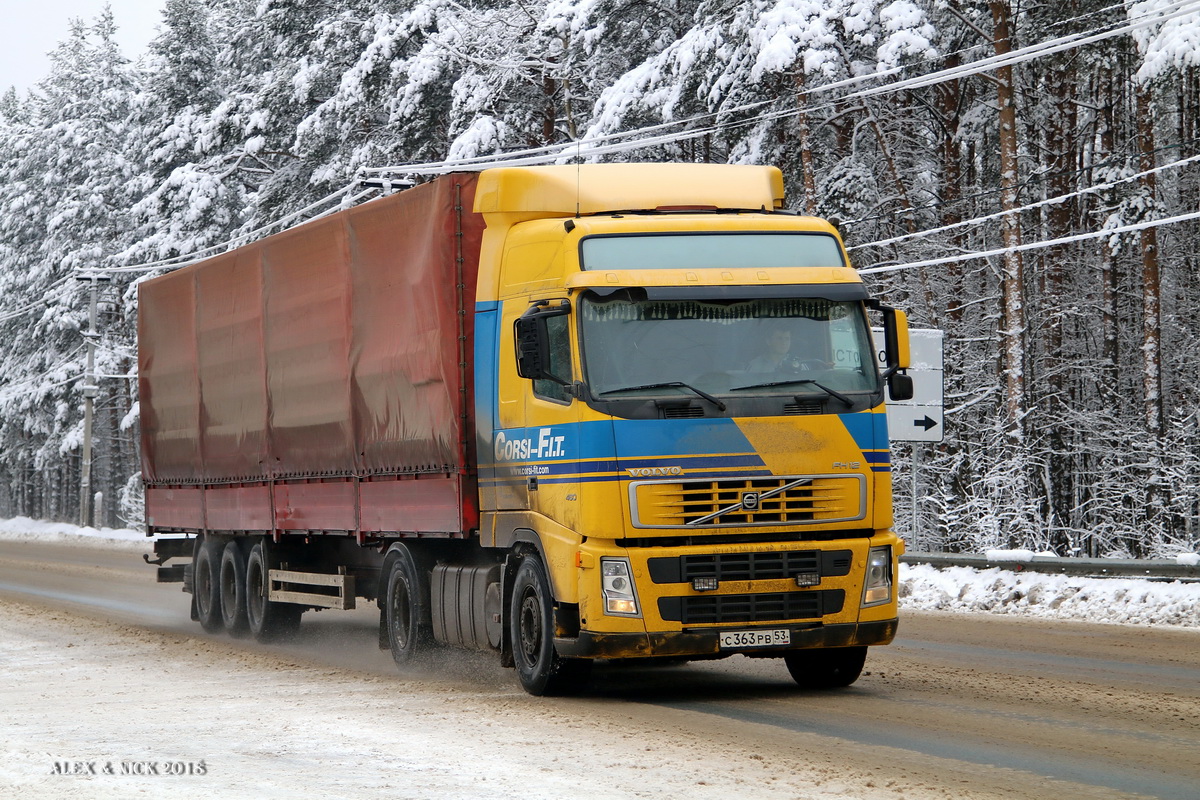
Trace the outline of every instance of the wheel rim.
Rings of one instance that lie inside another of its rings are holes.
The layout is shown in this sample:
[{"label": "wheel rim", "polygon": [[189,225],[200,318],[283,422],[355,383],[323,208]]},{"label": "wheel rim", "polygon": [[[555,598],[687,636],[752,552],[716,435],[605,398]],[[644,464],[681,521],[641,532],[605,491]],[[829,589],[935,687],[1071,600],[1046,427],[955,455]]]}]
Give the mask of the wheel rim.
[{"label": "wheel rim", "polygon": [[238,599],[239,589],[236,578],[236,571],[230,564],[228,567],[222,570],[221,579],[221,592],[222,598],[230,601],[229,605],[235,608]]},{"label": "wheel rim", "polygon": [[252,560],[247,566],[247,613],[252,623],[256,625],[260,624],[263,617],[263,609],[264,605],[263,596],[263,575],[256,560]]},{"label": "wheel rim", "polygon": [[409,622],[410,612],[408,600],[408,588],[405,581],[399,579],[394,582],[391,600],[392,614],[392,632],[393,640],[398,648],[402,650],[408,648],[409,638]]},{"label": "wheel rim", "polygon": [[196,561],[200,569],[195,570],[195,591],[197,607],[201,614],[205,615],[211,610],[212,596],[212,587],[211,564],[207,558],[201,558]]},{"label": "wheel rim", "polygon": [[522,598],[519,620],[519,631],[521,643],[521,651],[529,665],[537,662],[542,643],[543,636],[541,614],[541,605],[536,593],[531,589],[527,589]]}]

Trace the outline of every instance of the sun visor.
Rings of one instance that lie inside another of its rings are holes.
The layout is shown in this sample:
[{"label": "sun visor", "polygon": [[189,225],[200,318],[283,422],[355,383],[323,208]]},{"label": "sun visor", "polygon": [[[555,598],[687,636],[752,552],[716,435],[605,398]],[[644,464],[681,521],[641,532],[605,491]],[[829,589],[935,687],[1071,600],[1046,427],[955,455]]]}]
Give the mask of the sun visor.
[{"label": "sun visor", "polygon": [[607,297],[619,292],[628,292],[638,297],[653,300],[737,301],[770,298],[815,298],[833,301],[861,301],[869,298],[864,285],[859,283],[826,283],[820,284],[727,285],[711,286],[601,286],[589,287],[589,291],[600,297]]}]

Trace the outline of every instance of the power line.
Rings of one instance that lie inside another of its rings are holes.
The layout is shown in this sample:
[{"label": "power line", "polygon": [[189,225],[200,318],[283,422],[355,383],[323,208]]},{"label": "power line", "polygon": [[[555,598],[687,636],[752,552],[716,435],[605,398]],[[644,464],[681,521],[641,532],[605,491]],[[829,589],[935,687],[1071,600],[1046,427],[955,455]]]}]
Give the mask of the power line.
[{"label": "power line", "polygon": [[46,288],[42,298],[12,311],[4,312],[0,317],[0,322],[3,322],[20,317],[32,312],[43,308],[49,304],[53,299],[50,295],[51,292],[70,280],[70,275],[57,281]]},{"label": "power line", "polygon": [[1200,10],[1200,4],[1192,0],[1179,0],[1162,11],[1149,14],[1105,31],[1089,34],[1073,34],[1022,48],[929,75],[916,77],[885,86],[862,90],[850,96],[866,97],[886,92],[904,89],[923,88],[961,77],[967,77],[997,68],[1016,64],[1101,41],[1195,13]]},{"label": "power line", "polygon": [[[791,108],[687,130],[630,140],[631,137],[662,131],[701,120],[760,108],[772,101],[760,101],[727,109],[722,109],[686,119],[618,133],[586,138],[575,142],[458,160],[363,169],[363,174],[437,174],[476,167],[539,164],[585,155],[592,158],[694,139],[710,134],[789,117],[799,110]],[[1155,24],[1159,24],[1200,10],[1200,4],[1194,0],[1177,0],[1164,8],[1105,30],[1065,36],[966,64],[847,94],[837,100],[863,99],[885,93],[925,87],[1093,43]],[[177,268],[229,250],[275,228],[288,225],[308,213],[340,198],[339,206],[353,204],[375,190],[369,190],[346,200],[345,195],[353,188],[352,184],[280,219],[193,253],[146,263],[108,268],[109,272],[142,272],[162,268]],[[903,68],[895,67],[806,89],[803,96],[819,94],[896,74]],[[832,102],[805,109],[810,113],[830,107]],[[19,315],[38,307],[36,303],[9,314]],[[333,208],[327,208],[311,218],[318,218],[332,212]]]},{"label": "power line", "polygon": [[850,246],[845,249],[852,250],[869,247],[880,247],[915,238],[923,237],[989,221],[1051,205],[1056,205],[1076,197],[1113,188],[1122,183],[1127,183],[1144,177],[1191,164],[1200,161],[1200,155],[1193,156],[1115,180],[1093,185],[1083,189],[1026,205],[1019,208],[1005,210],[984,216],[914,233],[910,233],[882,240]]},{"label": "power line", "polygon": [[861,274],[875,274],[921,268],[970,260],[976,260],[1016,252],[1046,248],[1083,241],[1180,223],[1200,218],[1200,211],[1186,214],[1146,221],[1118,227],[1010,247],[902,264],[871,267],[857,270]]},{"label": "power line", "polygon": [[[621,139],[665,130],[720,116],[746,112],[775,101],[764,100],[728,108],[723,108],[677,120],[622,132],[588,137],[572,142],[458,159],[393,166],[373,167],[360,170],[364,174],[380,174],[390,172],[406,174],[437,174],[486,165],[518,166],[545,162],[561,158],[564,151],[586,146],[591,147],[615,139]],[[713,125],[700,129],[691,129],[678,135],[678,139],[655,138],[637,146],[682,140],[720,131],[730,126],[740,126],[760,120],[769,120],[793,115],[796,110],[787,110],[768,114],[748,120]],[[807,90],[803,94],[816,94],[887,77],[913,67],[914,61],[910,63],[844,79]],[[948,53],[916,60],[916,64],[943,61],[950,56],[963,54],[988,45],[980,44]],[[609,149],[589,151],[591,155],[621,152],[627,148]],[[832,107],[833,102],[805,109],[810,113]],[[1065,24],[1100,12],[1090,12],[1059,22]],[[940,75],[948,70],[940,70],[923,76]],[[1176,0],[1177,3],[1188,3],[1194,0]],[[536,156],[545,157],[539,161]],[[1077,37],[1086,34],[1073,34]]]},{"label": "power line", "polygon": [[[402,174],[430,175],[483,166],[519,166],[551,162],[581,153],[589,157],[612,154],[650,146],[687,140],[736,127],[788,117],[797,113],[797,108],[770,112],[746,119],[618,144],[603,144],[613,139],[624,139],[721,115],[736,114],[762,106],[764,101],[706,113],[671,123],[665,123],[615,134],[589,137],[573,142],[528,149],[511,153],[483,155],[465,159],[371,168],[365,172],[376,174],[391,172]],[[961,65],[850,93],[839,98],[838,103],[908,89],[923,88],[1098,42],[1168,21],[1200,11],[1200,4],[1194,0],[1177,0],[1164,8],[1103,30],[1068,35]],[[802,94],[807,97],[890,76],[903,68],[895,67],[847,78],[807,89]],[[830,107],[830,103],[804,109],[809,113]]]},{"label": "power line", "polygon": [[[36,384],[55,372],[67,368],[73,368],[78,365],[68,360],[83,351],[84,347],[81,343],[65,356],[66,360],[34,376],[21,381],[5,384],[0,390],[0,402],[7,402],[14,394],[23,393],[17,391]],[[76,374],[53,383],[39,386],[40,389],[50,389],[59,387],[83,378],[83,374]]]},{"label": "power line", "polygon": [[[1076,175],[1093,171],[1122,162],[1130,158],[1131,154],[1115,153],[1109,157],[1076,169],[1045,172],[1033,175],[1014,186],[1018,191],[1027,187],[1041,184],[1052,178]],[[913,212],[941,208],[948,205],[958,205],[1001,193],[1005,189],[997,187],[959,196],[951,204],[941,200],[904,210]],[[841,222],[842,226],[849,227],[867,222],[894,217],[898,212],[890,211]],[[1145,155],[1154,155],[1172,150],[1176,150],[1190,145],[1200,143],[1200,138],[1160,146],[1146,152]],[[1137,156],[1144,155],[1137,152]]]},{"label": "power line", "polygon": [[337,207],[327,208],[305,219],[309,221],[323,217],[343,207],[352,206],[364,197],[377,191],[373,188],[346,199],[345,195],[354,188],[352,184],[326,196],[286,216],[234,237],[225,242],[207,247],[193,253],[147,263],[107,268],[103,271],[118,273],[148,271],[161,268],[173,269],[192,264],[223,253],[255,240],[256,236],[299,219],[309,212],[329,204],[334,200],[339,200]]}]

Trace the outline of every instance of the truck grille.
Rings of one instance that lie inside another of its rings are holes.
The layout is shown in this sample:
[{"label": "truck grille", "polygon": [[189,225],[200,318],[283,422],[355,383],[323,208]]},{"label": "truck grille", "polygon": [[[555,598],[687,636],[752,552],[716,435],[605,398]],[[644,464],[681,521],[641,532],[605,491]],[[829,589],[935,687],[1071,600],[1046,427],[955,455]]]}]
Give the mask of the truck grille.
[{"label": "truck grille", "polygon": [[866,479],[861,473],[852,475],[793,476],[762,478],[632,482],[629,489],[635,527],[641,528],[762,526],[769,525],[800,525],[858,520],[865,515]]},{"label": "truck grille", "polygon": [[661,619],[694,625],[707,624],[763,622],[813,619],[840,612],[844,604],[845,592],[839,589],[736,595],[708,595],[660,598],[658,602]]},{"label": "truck grille", "polygon": [[790,579],[800,574],[816,574],[826,577],[844,576],[849,573],[853,551],[843,550],[824,552],[816,550],[805,551],[692,554],[675,557],[655,557],[647,560],[651,579],[655,584],[689,583],[696,577],[715,577],[720,581],[772,580]]}]

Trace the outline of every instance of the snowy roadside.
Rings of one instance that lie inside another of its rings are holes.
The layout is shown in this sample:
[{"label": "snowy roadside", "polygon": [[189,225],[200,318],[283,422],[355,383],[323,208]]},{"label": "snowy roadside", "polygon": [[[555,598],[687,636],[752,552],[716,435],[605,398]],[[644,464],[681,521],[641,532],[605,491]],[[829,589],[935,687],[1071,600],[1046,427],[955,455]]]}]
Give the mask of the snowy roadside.
[{"label": "snowy roadside", "polygon": [[0,796],[37,800],[122,800],[133,797],[216,797],[286,800],[301,797],[437,800],[556,800],[567,797],[613,800],[674,797],[720,800],[749,793],[763,800],[963,800],[1000,800],[1000,792],[966,789],[951,765],[949,777],[896,765],[894,759],[864,759],[814,733],[768,731],[766,738],[745,739],[759,728],[706,718],[697,731],[696,712],[650,703],[607,704],[587,699],[544,700],[491,680],[491,671],[466,679],[414,670],[393,677],[320,666],[301,656],[251,650],[234,640],[189,636],[134,626],[102,625],[53,610],[0,602],[0,702],[6,721],[0,729]]},{"label": "snowy roadside", "polygon": [[33,542],[60,544],[67,546],[93,547],[103,541],[108,546],[132,551],[149,552],[154,537],[147,537],[143,532],[127,529],[81,527],[73,524],[38,521],[23,516],[10,519],[0,519],[0,541]]},{"label": "snowy roadside", "polygon": [[[899,592],[902,609],[1005,614],[1091,622],[1178,626],[1200,628],[1200,584],[1175,582],[1167,583],[1136,579],[1102,579],[1004,570],[999,568],[979,570],[967,567],[938,568],[927,565],[902,565]],[[74,546],[94,546],[101,541],[132,552],[149,552],[151,539],[136,530],[83,528],[65,523],[47,523],[20,517],[0,522],[0,541],[39,541]]]},{"label": "snowy roadside", "polygon": [[928,565],[906,565],[901,566],[900,601],[902,609],[1020,615],[1063,620],[1148,625],[1167,625],[1200,628],[1200,583],[1156,582],[1142,579],[1094,578],[1004,570],[999,568],[981,570],[967,567],[938,568]]}]

